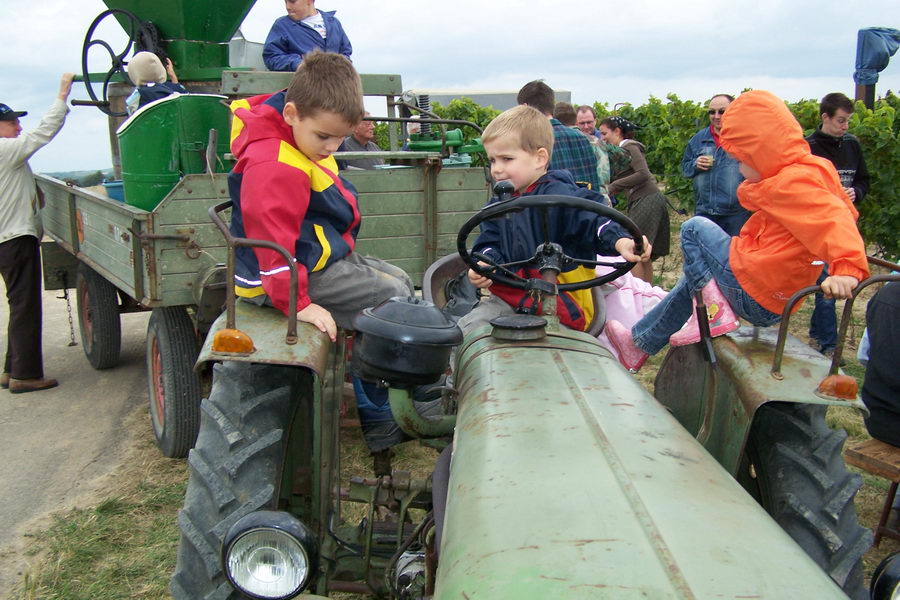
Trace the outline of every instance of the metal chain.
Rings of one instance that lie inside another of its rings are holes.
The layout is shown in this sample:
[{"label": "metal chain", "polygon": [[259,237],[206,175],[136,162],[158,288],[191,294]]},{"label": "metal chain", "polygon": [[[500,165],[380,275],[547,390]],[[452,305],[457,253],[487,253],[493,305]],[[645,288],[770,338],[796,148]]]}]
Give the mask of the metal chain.
[{"label": "metal chain", "polygon": [[58,274],[62,280],[63,286],[63,296],[57,298],[66,300],[69,326],[70,330],[70,341],[68,345],[70,347],[78,345],[75,339],[74,327],[69,289],[67,278],[67,272],[64,270],[60,270]]}]

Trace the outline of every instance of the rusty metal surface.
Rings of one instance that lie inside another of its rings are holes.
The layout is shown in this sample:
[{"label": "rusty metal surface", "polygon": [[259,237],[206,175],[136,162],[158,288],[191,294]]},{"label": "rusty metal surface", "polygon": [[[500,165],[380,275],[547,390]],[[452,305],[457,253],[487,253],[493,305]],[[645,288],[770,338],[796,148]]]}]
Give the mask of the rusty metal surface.
[{"label": "rusty metal surface", "polygon": [[245,362],[302,366],[312,370],[321,378],[325,372],[329,352],[332,345],[327,335],[312,325],[305,323],[298,323],[298,341],[294,344],[286,344],[285,337],[288,321],[284,314],[272,307],[259,307],[239,300],[235,305],[236,326],[251,337],[254,343],[254,352],[244,355],[236,355],[214,352],[211,347],[212,341],[216,332],[226,327],[227,318],[225,313],[221,314],[212,325],[201,349],[196,365],[200,368],[205,362],[227,360]]},{"label": "rusty metal surface", "polygon": [[479,329],[461,350],[456,384],[460,392],[447,510],[435,598],[726,598],[845,597],[833,583],[683,427],[610,356],[585,335],[572,332],[548,335],[547,345],[494,343]]},{"label": "rusty metal surface", "polygon": [[768,402],[789,402],[851,407],[866,413],[865,407],[859,400],[847,401],[825,399],[816,394],[817,385],[829,372],[829,360],[793,336],[786,335],[781,368],[782,379],[773,378],[770,371],[777,348],[777,332],[775,328],[758,329],[755,335],[753,327],[744,327],[728,335],[715,338],[713,343],[718,361],[718,370],[711,370],[696,345],[671,349],[661,365],[656,380],[655,395],[729,472],[736,474],[753,418],[759,407]]}]

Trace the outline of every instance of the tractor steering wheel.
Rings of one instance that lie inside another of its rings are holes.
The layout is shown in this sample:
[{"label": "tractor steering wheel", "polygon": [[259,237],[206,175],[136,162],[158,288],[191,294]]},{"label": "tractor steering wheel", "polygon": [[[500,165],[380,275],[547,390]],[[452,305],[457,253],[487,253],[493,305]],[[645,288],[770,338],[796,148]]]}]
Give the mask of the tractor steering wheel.
[{"label": "tractor steering wheel", "polygon": [[[146,51],[157,53],[160,49],[159,31],[150,23],[146,23],[133,13],[122,9],[110,9],[99,14],[89,27],[83,44],[82,59],[83,80],[92,105],[99,107],[102,112],[113,117],[127,116],[125,112],[113,112],[110,107],[108,94],[110,82],[116,74],[121,74],[125,82],[130,82],[126,69],[125,57],[130,53],[133,46],[135,52]],[[121,23],[126,23],[123,27],[129,37],[125,49],[117,54],[108,43],[101,39],[93,39],[94,32],[104,19],[112,15]],[[94,45],[103,48],[110,55],[111,65],[102,82],[102,92],[98,95],[94,90],[90,79],[89,64],[89,52]]]},{"label": "tractor steering wheel", "polygon": [[[632,236],[635,242],[634,253],[640,255],[643,251],[643,236],[638,227],[623,213],[592,200],[570,196],[554,195],[540,195],[503,199],[511,191],[511,187],[502,188],[504,181],[495,186],[495,191],[501,197],[501,201],[487,206],[467,220],[460,230],[457,239],[457,249],[461,258],[472,270],[496,282],[520,289],[530,289],[535,287],[531,280],[514,273],[515,269],[526,265],[539,266],[556,265],[561,272],[564,267],[574,264],[584,266],[608,266],[613,268],[613,272],[585,281],[559,284],[556,288],[560,291],[574,291],[601,285],[622,276],[633,268],[634,262],[609,262],[580,259],[567,256],[558,245],[549,240],[549,233],[547,208],[562,207],[585,210],[609,219],[623,226]],[[512,212],[518,212],[530,208],[540,209],[545,241],[537,247],[534,257],[526,260],[507,263],[497,263],[482,254],[471,255],[466,243],[469,233],[484,221],[497,218]],[[479,260],[488,264],[488,266],[478,265]]]}]

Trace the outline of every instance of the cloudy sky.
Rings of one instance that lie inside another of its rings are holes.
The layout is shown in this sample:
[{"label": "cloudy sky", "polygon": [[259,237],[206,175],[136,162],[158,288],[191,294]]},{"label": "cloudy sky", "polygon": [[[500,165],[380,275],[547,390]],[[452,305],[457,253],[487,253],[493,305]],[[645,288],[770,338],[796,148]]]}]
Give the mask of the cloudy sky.
[{"label": "cloudy sky", "polygon": [[[718,92],[738,93],[745,88],[769,89],[786,99],[816,98],[835,90],[852,96],[857,30],[866,27],[900,27],[900,3],[896,0],[718,0],[633,0],[622,2],[555,0],[482,0],[426,1],[318,0],[319,10],[335,10],[353,44],[355,66],[362,73],[400,73],[405,88],[435,88],[517,90],[524,82],[541,78],[555,88],[571,90],[573,102],[642,103],[651,95],[663,98],[673,92],[686,99],[703,100]],[[43,0],[39,2],[16,2],[16,11],[6,12],[0,63],[0,101],[30,113],[22,120],[26,130],[35,126],[54,96],[62,71],[80,72],[80,57],[85,32],[94,18],[107,7],[99,0]],[[106,118],[97,109],[75,107],[60,135],[31,159],[36,172],[104,168],[110,165]],[[263,41],[273,20],[284,13],[283,1],[258,0],[243,24],[242,31],[249,40]],[[878,93],[900,90],[900,55],[896,55],[878,80]],[[117,51],[124,43],[113,43],[120,29],[114,25],[106,36]],[[77,83],[71,98],[87,98],[83,85]],[[90,67],[97,71],[109,69],[109,61]]]}]

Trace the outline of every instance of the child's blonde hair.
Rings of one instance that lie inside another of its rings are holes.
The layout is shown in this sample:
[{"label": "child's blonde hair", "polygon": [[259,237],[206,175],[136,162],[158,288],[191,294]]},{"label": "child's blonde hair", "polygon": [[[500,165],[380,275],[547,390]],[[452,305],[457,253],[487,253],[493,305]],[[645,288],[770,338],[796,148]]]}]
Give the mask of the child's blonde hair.
[{"label": "child's blonde hair", "polygon": [[552,151],[554,139],[553,130],[548,118],[535,108],[525,105],[520,105],[505,111],[489,123],[482,135],[482,142],[486,144],[502,138],[515,141],[523,151],[533,154],[543,147],[548,153],[548,158],[552,155]]},{"label": "child's blonde hair", "polygon": [[315,51],[305,55],[295,73],[287,90],[285,100],[294,104],[299,114],[306,117],[313,116],[319,111],[336,113],[353,126],[357,125],[363,118],[365,111],[360,77],[348,58],[340,54]]}]

